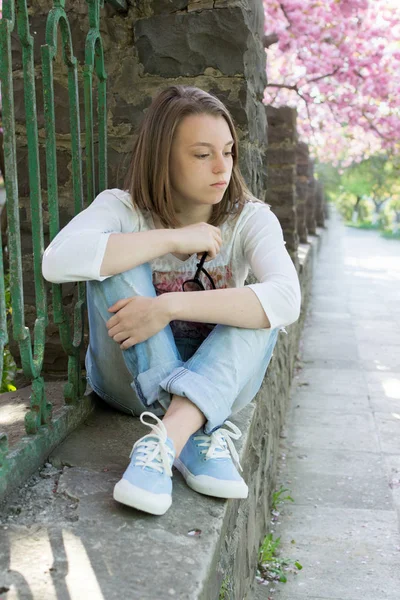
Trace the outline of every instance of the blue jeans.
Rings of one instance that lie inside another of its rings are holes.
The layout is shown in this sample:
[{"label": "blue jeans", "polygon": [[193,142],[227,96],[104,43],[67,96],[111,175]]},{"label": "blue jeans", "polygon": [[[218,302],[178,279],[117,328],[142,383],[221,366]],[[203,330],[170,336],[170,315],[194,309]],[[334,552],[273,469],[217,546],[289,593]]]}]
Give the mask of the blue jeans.
[{"label": "blue jeans", "polygon": [[248,329],[217,324],[205,340],[175,339],[169,326],[147,340],[122,351],[119,346],[108,334],[106,323],[112,315],[106,310],[119,299],[135,296],[155,297],[156,293],[152,281],[151,266],[147,263],[102,281],[87,281],[87,292],[90,335],[90,343],[86,358],[86,367],[89,384],[97,394],[114,407],[137,416],[147,409],[159,416],[164,415],[174,394],[186,397],[199,408],[206,417],[205,432],[210,433],[222,425],[231,414],[240,410],[252,400],[260,388],[278,336],[278,329]]}]

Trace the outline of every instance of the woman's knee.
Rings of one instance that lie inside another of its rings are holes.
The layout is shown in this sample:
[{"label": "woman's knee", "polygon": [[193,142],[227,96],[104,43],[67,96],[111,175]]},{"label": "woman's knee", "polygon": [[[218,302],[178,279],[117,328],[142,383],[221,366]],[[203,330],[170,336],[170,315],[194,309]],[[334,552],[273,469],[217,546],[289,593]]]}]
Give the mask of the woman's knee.
[{"label": "woman's knee", "polygon": [[135,296],[140,296],[155,297],[156,293],[152,280],[152,271],[149,263],[145,263],[132,269],[108,277],[102,281],[89,281],[88,286],[92,295],[100,295],[106,298],[107,303],[111,305],[120,299]]}]

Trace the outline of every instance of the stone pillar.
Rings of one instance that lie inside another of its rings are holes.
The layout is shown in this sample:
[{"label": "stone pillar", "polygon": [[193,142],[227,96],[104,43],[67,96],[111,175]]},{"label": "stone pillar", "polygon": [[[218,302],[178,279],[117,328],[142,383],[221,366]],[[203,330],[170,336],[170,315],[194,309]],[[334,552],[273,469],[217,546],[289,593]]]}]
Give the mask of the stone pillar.
[{"label": "stone pillar", "polygon": [[297,116],[296,110],[289,107],[275,108],[267,105],[266,110],[268,125],[268,139],[267,162],[268,184],[267,201],[271,206],[272,211],[276,214],[282,226],[287,249],[296,263],[298,242],[296,207],[296,158],[297,136],[296,122]]},{"label": "stone pillar", "polygon": [[306,221],[307,229],[309,234],[316,234],[316,181],[314,175],[314,161],[310,159],[308,166],[308,190],[306,208]]},{"label": "stone pillar", "polygon": [[297,203],[296,207],[297,211],[297,231],[300,243],[307,243],[306,207],[308,194],[308,174],[309,152],[308,146],[303,142],[299,142],[296,147],[296,154],[297,176],[296,181]]},{"label": "stone pillar", "polygon": [[325,227],[324,218],[325,218],[324,211],[325,198],[323,186],[322,182],[317,180],[316,185],[316,208],[315,213],[316,225],[319,227]]}]

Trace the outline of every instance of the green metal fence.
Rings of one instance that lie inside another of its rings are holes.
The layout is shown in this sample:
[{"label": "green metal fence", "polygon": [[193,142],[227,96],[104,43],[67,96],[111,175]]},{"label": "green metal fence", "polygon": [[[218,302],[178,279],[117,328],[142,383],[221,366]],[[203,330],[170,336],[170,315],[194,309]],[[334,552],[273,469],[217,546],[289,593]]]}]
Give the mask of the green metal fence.
[{"label": "green metal fence", "polygon": [[[53,66],[57,53],[57,45],[61,43],[62,59],[68,73],[68,94],[71,143],[73,200],[75,214],[92,201],[96,194],[107,187],[106,77],[102,42],[100,34],[100,11],[104,0],[87,0],[89,27],[85,42],[85,65],[78,65],[72,44],[71,31],[65,8],[65,0],[55,0],[47,16],[45,42],[41,49],[41,64],[34,64],[34,39],[30,31],[29,13],[26,0],[3,0],[3,14],[0,23],[0,71],[4,141],[6,205],[8,224],[8,253],[10,276],[12,338],[18,343],[23,373],[31,382],[30,407],[25,416],[26,434],[36,435],[52,428],[51,405],[46,399],[46,386],[42,374],[45,346],[46,329],[49,323],[46,286],[41,274],[41,264],[44,246],[42,192],[40,173],[36,96],[42,92],[44,101],[45,147],[50,240],[59,232],[59,214]],[[12,36],[18,39],[22,49],[23,84],[28,158],[33,255],[33,272],[36,302],[36,316],[33,332],[25,324],[23,277],[21,254],[21,234],[17,169],[17,151],[14,108],[13,71],[11,45]],[[68,356],[68,380],[64,388],[65,402],[77,406],[84,393],[85,387],[80,361],[84,331],[85,283],[77,283],[77,298],[71,319],[63,306],[61,285],[52,285],[53,320],[59,329],[63,349]],[[3,369],[3,350],[8,341],[3,260],[0,254],[0,382]],[[78,69],[83,73],[84,103],[85,116],[84,137],[86,172],[86,189],[83,188],[81,135],[79,105]],[[0,433],[0,484],[10,470],[6,435]],[[36,71],[41,70],[42,90],[36,90]],[[94,150],[94,129],[97,125],[98,149],[96,158]],[[126,10],[125,1],[113,0],[112,5]],[[93,86],[97,87],[97,106],[94,106]],[[95,159],[97,163],[98,178],[95,182]]]}]

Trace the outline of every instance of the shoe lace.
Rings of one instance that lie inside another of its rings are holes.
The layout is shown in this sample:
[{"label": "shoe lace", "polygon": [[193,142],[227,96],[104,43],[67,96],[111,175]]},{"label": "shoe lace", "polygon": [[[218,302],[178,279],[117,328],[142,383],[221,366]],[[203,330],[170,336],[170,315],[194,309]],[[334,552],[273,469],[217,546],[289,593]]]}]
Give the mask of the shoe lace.
[{"label": "shoe lace", "polygon": [[[174,452],[167,444],[167,431],[161,420],[154,414],[146,411],[139,416],[142,423],[150,427],[153,431],[139,439],[133,446],[130,456],[131,458],[135,449],[139,449],[135,458],[135,466],[148,467],[162,473],[164,470],[168,476],[172,476],[171,464],[174,458]],[[155,424],[147,421],[143,418],[148,415],[157,422]]]},{"label": "shoe lace", "polygon": [[224,427],[221,427],[209,435],[201,435],[201,434],[194,436],[194,440],[199,441],[199,446],[202,447],[201,454],[205,455],[205,459],[222,458],[229,458],[231,457],[240,470],[243,470],[240,464],[239,457],[234,445],[232,439],[238,440],[242,434],[239,428],[228,420],[223,424],[228,427],[233,431],[230,431]]}]

